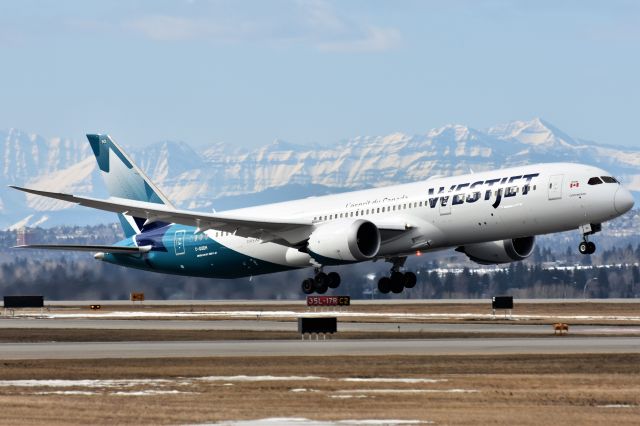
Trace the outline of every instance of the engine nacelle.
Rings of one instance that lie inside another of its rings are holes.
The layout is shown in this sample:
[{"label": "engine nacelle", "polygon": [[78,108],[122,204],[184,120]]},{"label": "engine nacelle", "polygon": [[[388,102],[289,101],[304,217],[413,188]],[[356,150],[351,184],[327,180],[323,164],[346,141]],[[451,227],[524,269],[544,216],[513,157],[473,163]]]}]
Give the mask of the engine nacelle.
[{"label": "engine nacelle", "polygon": [[378,253],[381,241],[379,229],[372,222],[362,219],[355,220],[345,220],[326,223],[319,226],[310,236],[308,242],[308,248],[309,254],[317,260],[322,262],[321,258],[329,259],[337,261],[359,261],[371,259]]},{"label": "engine nacelle", "polygon": [[477,263],[486,265],[495,264],[506,263],[523,260],[532,254],[535,244],[535,236],[526,237],[466,245],[455,250],[465,253],[471,260]]}]

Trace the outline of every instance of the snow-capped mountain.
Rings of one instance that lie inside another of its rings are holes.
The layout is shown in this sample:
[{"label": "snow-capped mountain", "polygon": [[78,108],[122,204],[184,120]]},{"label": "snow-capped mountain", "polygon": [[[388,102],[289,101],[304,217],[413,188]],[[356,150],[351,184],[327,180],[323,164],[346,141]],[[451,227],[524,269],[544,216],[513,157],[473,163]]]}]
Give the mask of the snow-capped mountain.
[{"label": "snow-capped mountain", "polygon": [[[132,157],[177,206],[199,210],[224,209],[310,195],[317,195],[345,190],[420,180],[436,175],[451,175],[537,162],[568,161],[585,163],[603,167],[616,175],[640,197],[640,149],[608,146],[573,138],[540,118],[529,121],[516,121],[484,130],[477,130],[461,125],[449,125],[418,135],[396,133],[384,136],[357,137],[329,147],[312,147],[292,144],[279,140],[257,149],[249,150],[216,143],[197,152],[183,142],[161,142],[148,147],[130,150]],[[25,185],[31,187],[104,197],[105,191],[87,142],[56,138],[49,140],[15,130],[0,133],[4,149],[0,164],[0,183]],[[44,224],[67,223],[94,223],[98,220],[112,221],[114,215],[77,208],[68,209],[65,203],[34,197],[3,189],[0,193],[0,227],[5,228],[18,222],[27,223],[42,222],[45,215]]]}]

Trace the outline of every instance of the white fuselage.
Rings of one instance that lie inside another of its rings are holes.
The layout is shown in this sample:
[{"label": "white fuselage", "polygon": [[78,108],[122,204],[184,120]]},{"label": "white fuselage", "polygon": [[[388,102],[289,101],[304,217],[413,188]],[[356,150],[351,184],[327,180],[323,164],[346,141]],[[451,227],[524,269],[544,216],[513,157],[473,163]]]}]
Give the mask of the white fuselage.
[{"label": "white fuselage", "polygon": [[[241,216],[311,220],[316,228],[331,222],[363,218],[381,228],[382,242],[376,258],[385,258],[477,243],[531,236],[576,229],[584,225],[597,224],[614,218],[629,210],[629,192],[617,183],[588,184],[590,177],[611,176],[603,170],[591,166],[569,163],[547,163],[456,176],[430,179],[425,181],[258,206],[225,212]],[[292,267],[318,266],[308,254],[286,246],[209,230],[207,236],[225,246],[249,257]],[[625,206],[616,209],[616,193],[624,191]]]}]

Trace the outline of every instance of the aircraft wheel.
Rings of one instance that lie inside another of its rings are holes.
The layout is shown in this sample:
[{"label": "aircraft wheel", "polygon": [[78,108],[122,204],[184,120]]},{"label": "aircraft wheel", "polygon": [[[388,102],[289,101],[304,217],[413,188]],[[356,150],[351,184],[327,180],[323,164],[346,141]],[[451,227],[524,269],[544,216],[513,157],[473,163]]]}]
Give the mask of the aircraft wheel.
[{"label": "aircraft wheel", "polygon": [[579,247],[579,252],[582,254],[588,254],[588,245],[589,243],[585,241],[584,241],[580,243],[578,249]]},{"label": "aircraft wheel", "polygon": [[405,275],[399,272],[393,272],[390,277],[391,281],[391,291],[394,293],[400,293],[403,291],[405,284]]},{"label": "aircraft wheel", "polygon": [[315,291],[319,294],[325,294],[328,289],[328,281],[329,281],[326,273],[320,272],[315,276],[314,282],[315,280]]},{"label": "aircraft wheel", "polygon": [[407,272],[404,274],[405,276],[404,288],[414,288],[417,282],[417,276],[412,272]]},{"label": "aircraft wheel", "polygon": [[302,285],[301,285],[303,293],[304,293],[308,295],[313,293],[315,289],[315,283],[313,279],[309,278],[302,281]]},{"label": "aircraft wheel", "polygon": [[587,254],[591,254],[595,253],[596,249],[596,247],[595,243],[591,242],[588,242],[587,245]]},{"label": "aircraft wheel", "polygon": [[391,282],[390,278],[386,277],[382,277],[378,282],[378,289],[380,293],[384,294],[388,294],[391,289]]},{"label": "aircraft wheel", "polygon": [[328,287],[333,289],[337,288],[340,284],[341,283],[341,279],[340,275],[336,272],[331,272],[327,275],[328,281]]}]

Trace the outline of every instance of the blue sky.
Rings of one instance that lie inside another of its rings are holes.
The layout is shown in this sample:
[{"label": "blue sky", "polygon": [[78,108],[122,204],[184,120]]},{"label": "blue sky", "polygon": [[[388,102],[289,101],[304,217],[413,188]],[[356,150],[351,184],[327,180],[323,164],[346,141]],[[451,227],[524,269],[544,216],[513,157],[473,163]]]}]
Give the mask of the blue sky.
[{"label": "blue sky", "polygon": [[611,144],[640,145],[636,129],[640,113],[640,1],[388,1],[362,0],[340,1],[82,1],[17,1],[0,3],[0,128],[15,127],[44,135],[80,138],[85,132],[106,131],[127,145],[142,145],[166,139],[183,140],[195,146],[216,142],[255,147],[279,138],[299,144],[329,144],[358,135],[379,135],[393,132],[420,133],[448,123],[461,123],[480,128],[516,119],[542,117],[574,136]]}]

